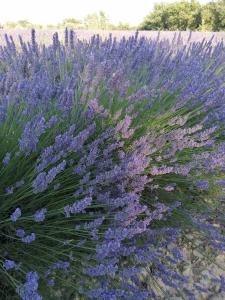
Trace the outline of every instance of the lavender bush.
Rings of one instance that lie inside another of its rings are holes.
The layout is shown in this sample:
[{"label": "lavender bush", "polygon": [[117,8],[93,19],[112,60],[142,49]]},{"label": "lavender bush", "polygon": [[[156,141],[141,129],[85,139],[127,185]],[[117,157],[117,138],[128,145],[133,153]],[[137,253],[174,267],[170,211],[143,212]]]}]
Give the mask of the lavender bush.
[{"label": "lavender bush", "polygon": [[[97,34],[89,42],[76,39],[73,31],[65,31],[65,42],[61,44],[57,32],[53,36],[53,42],[48,47],[37,44],[34,29],[29,43],[19,37],[20,47],[16,46],[12,37],[5,35],[5,46],[1,46],[0,51],[0,229],[0,292],[3,299],[162,299],[159,290],[161,283],[171,287],[169,296],[179,296],[185,299],[194,299],[197,293],[208,294],[207,288],[195,282],[195,293],[187,287],[189,279],[177,272],[177,267],[182,261],[182,252],[179,248],[180,242],[184,243],[187,232],[208,242],[215,252],[225,250],[224,225],[224,187],[225,148],[224,137],[225,95],[224,91],[225,67],[225,48],[222,42],[212,46],[212,40],[208,41],[183,43],[179,35],[171,40],[138,38],[138,34],[118,41],[110,36],[103,41]],[[224,291],[224,277],[212,278]]]}]

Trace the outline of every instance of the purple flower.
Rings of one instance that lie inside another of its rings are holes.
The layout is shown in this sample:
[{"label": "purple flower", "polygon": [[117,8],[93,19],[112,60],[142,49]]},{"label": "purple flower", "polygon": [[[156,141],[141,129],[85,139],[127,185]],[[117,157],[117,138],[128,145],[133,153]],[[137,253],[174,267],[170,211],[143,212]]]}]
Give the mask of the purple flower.
[{"label": "purple flower", "polygon": [[208,180],[199,180],[195,181],[195,183],[197,187],[200,191],[203,191],[208,190],[209,186],[209,184]]},{"label": "purple flower", "polygon": [[34,217],[33,215],[35,222],[40,222],[44,221],[46,212],[47,212],[47,209],[45,208],[43,208],[35,212]]},{"label": "purple flower", "polygon": [[140,274],[141,270],[141,268],[139,267],[132,267],[128,268],[124,268],[121,272],[121,277],[126,278],[130,278],[134,276],[135,275]]},{"label": "purple flower", "polygon": [[72,49],[74,49],[74,31],[72,30],[71,29],[69,33],[70,47]]},{"label": "purple flower", "polygon": [[48,268],[48,270],[44,272],[43,277],[48,280],[48,285],[50,286],[54,286],[55,282],[53,278],[49,278],[52,274],[54,270],[61,270],[68,271],[68,270],[70,266],[70,262],[68,261],[58,261],[54,263]]},{"label": "purple flower", "polygon": [[25,231],[22,229],[17,229],[16,232],[17,237],[23,238],[25,235]]},{"label": "purple flower", "polygon": [[172,253],[174,257],[175,258],[179,260],[181,260],[183,257],[181,252],[179,248],[178,247],[174,247],[172,250]]},{"label": "purple flower", "polygon": [[95,229],[97,228],[93,229],[90,231],[91,239],[94,240],[99,240],[99,236],[98,233],[99,233],[97,229]]},{"label": "purple flower", "polygon": [[59,182],[57,185],[56,183],[53,187],[54,190],[58,190],[60,187],[61,186]]},{"label": "purple flower", "polygon": [[39,138],[41,135],[45,130],[45,119],[39,115],[33,117],[33,119],[28,122],[25,127],[22,135],[20,140],[19,141],[20,147],[20,151],[28,150],[28,154],[31,152],[35,151],[38,143],[39,142]]},{"label": "purple flower", "polygon": [[122,137],[126,139],[132,136],[134,132],[134,130],[133,129],[129,129],[131,125],[132,121],[132,118],[130,116],[126,115],[124,119],[118,123],[116,130],[117,132],[121,133]]},{"label": "purple flower", "polygon": [[222,275],[220,275],[220,281],[219,279],[220,286],[220,290],[224,292],[225,292],[225,277]]},{"label": "purple flower", "polygon": [[66,261],[58,261],[52,265],[51,268],[54,269],[60,269],[65,270],[69,268],[70,266],[70,262]]},{"label": "purple flower", "polygon": [[168,192],[174,191],[175,187],[174,189],[174,186],[169,185],[165,187],[164,186],[164,190]]},{"label": "purple flower", "polygon": [[19,180],[21,181],[17,181],[15,185],[16,187],[17,188],[18,188],[24,185],[25,181],[24,183],[24,180]]},{"label": "purple flower", "polygon": [[98,218],[91,222],[85,224],[84,227],[86,229],[93,229],[97,228],[101,226],[105,219],[104,215],[103,217]]},{"label": "purple flower", "polygon": [[65,169],[66,165],[66,161],[65,160],[63,161],[55,167],[54,167],[48,171],[48,173],[45,172],[41,172],[36,178],[33,182],[32,185],[33,188],[35,193],[41,192],[45,191],[50,183],[54,180],[57,175]]},{"label": "purple flower", "polygon": [[19,141],[20,149],[20,151],[27,151],[27,156],[31,153],[36,151],[40,136],[49,128],[53,126],[57,121],[57,119],[54,115],[47,123],[44,117],[40,114],[38,114],[35,116],[29,121],[26,124],[21,137]]},{"label": "purple flower", "polygon": [[185,288],[183,289],[185,293],[188,297],[189,300],[196,300],[196,298],[193,292],[191,291],[190,290],[190,289]]},{"label": "purple flower", "polygon": [[27,243],[25,244],[29,244],[33,242],[34,240],[35,242],[36,237],[35,233],[31,233],[30,235],[27,235],[21,238],[22,242]]},{"label": "purple flower", "polygon": [[26,280],[25,284],[20,284],[17,288],[16,290],[20,297],[24,300],[42,300],[42,297],[38,294],[37,289],[38,291],[38,283],[39,277],[37,273],[35,272],[28,272],[26,275]]},{"label": "purple flower", "polygon": [[108,263],[110,264],[101,264],[94,267],[90,267],[85,270],[85,273],[92,277],[109,275],[114,276],[118,269],[118,266],[113,263]]},{"label": "purple flower", "polygon": [[51,287],[55,285],[55,283],[54,279],[49,279],[48,282],[48,286],[52,286]]},{"label": "purple flower", "polygon": [[121,245],[120,241],[114,240],[116,241],[109,241],[105,242],[100,245],[97,245],[96,249],[96,253],[97,257],[102,259],[106,257],[112,256],[120,249]]},{"label": "purple flower", "polygon": [[69,35],[67,27],[65,30],[65,47],[67,48],[68,47]]},{"label": "purple flower", "polygon": [[197,290],[202,293],[208,293],[208,289],[202,287],[196,284],[194,284],[194,286],[196,289]]},{"label": "purple flower", "polygon": [[14,188],[12,185],[11,187],[7,187],[5,190],[7,195],[13,194],[14,190]]},{"label": "purple flower", "polygon": [[16,268],[17,264],[16,265],[15,261],[11,260],[8,260],[8,259],[3,262],[3,267],[7,270],[13,269]]},{"label": "purple flower", "polygon": [[136,263],[141,263],[148,264],[152,262],[158,258],[159,256],[156,251],[148,249],[138,249],[135,251],[135,255],[134,258]]},{"label": "purple flower", "polygon": [[68,205],[65,207],[64,208],[64,212],[66,216],[66,217],[70,217],[70,214],[76,214],[84,211],[87,207],[91,205],[92,201],[92,198],[90,197],[86,197],[86,198],[80,201],[77,201],[72,204],[73,205]]},{"label": "purple flower", "polygon": [[6,165],[5,166],[9,164],[11,157],[11,153],[7,152],[2,162],[4,164],[2,165]]},{"label": "purple flower", "polygon": [[20,208],[16,208],[16,210],[11,214],[10,219],[14,222],[16,222],[21,215],[21,209]]},{"label": "purple flower", "polygon": [[36,40],[36,33],[34,29],[32,29],[31,32],[31,37],[32,47],[35,52],[36,49],[36,45],[37,47]]},{"label": "purple flower", "polygon": [[225,179],[221,179],[221,180],[216,181],[217,184],[223,187],[225,187]]},{"label": "purple flower", "polygon": [[[111,37],[103,40],[97,34],[88,41],[74,40],[74,31],[66,32],[65,47],[59,42],[59,35],[55,32],[51,46],[38,47],[33,29],[30,44],[20,39],[21,50],[17,47],[12,39],[6,35],[6,45],[0,48],[1,71],[0,76],[0,120],[3,130],[4,151],[2,155],[2,184],[0,190],[12,196],[3,195],[7,200],[3,207],[7,210],[10,200],[20,203],[23,213],[33,214],[33,220],[38,223],[33,226],[43,230],[42,238],[47,238],[47,233],[51,234],[51,243],[43,243],[55,249],[58,242],[61,250],[57,252],[56,260],[45,273],[42,288],[53,283],[58,271],[67,272],[70,263],[59,259],[76,260],[76,249],[84,272],[79,270],[81,297],[93,299],[117,299],[142,300],[158,298],[151,290],[146,291],[138,275],[143,266],[150,264],[155,279],[180,290],[188,284],[185,278],[175,272],[177,263],[182,259],[182,254],[176,246],[176,241],[180,234],[178,212],[183,213],[191,220],[191,206],[184,204],[196,196],[194,185],[201,191],[207,191],[213,179],[223,188],[222,178],[225,168],[225,144],[224,139],[225,113],[225,100],[224,73],[220,70],[224,62],[224,43],[213,46],[211,42],[184,43],[180,36],[173,39],[145,39],[137,35],[117,41]],[[218,226],[212,209],[217,198],[207,202],[211,213],[196,221],[196,228],[208,235],[208,242],[214,247],[223,251],[225,247],[223,229]],[[35,249],[37,256],[41,253],[38,245],[22,245],[19,241],[28,244],[34,241],[38,232],[27,234],[30,218],[23,218],[25,223],[14,234],[15,244],[24,248],[30,256]],[[20,284],[17,290],[20,297],[27,300],[41,300],[38,290],[38,273],[28,272],[25,284]],[[44,222],[48,207],[54,207],[57,212],[63,211],[68,219],[61,218],[60,213],[50,217],[48,226]],[[21,136],[15,136],[21,131],[12,128],[8,121],[9,107],[13,107],[13,118],[22,130]],[[8,254],[2,253],[3,257],[13,257],[13,231],[6,240]],[[16,181],[20,173],[25,175],[26,188],[14,191],[25,183],[21,180],[12,185],[14,168]],[[32,197],[31,184],[35,199],[41,203],[39,209],[32,211],[29,201]],[[15,268],[13,260],[5,260],[5,270]],[[14,223],[21,216],[21,211],[15,211],[10,217]],[[96,286],[88,293],[85,288],[89,279]],[[15,152],[15,166],[10,162]],[[12,231],[15,224],[11,224],[6,231]],[[176,201],[179,195],[184,195],[181,202]],[[193,294],[186,292],[188,298],[193,299]],[[181,204],[185,209],[174,210]],[[51,230],[57,223],[59,230]],[[170,249],[169,254],[165,255],[165,249]],[[48,117],[54,111],[56,116]],[[56,192],[60,184],[63,188]],[[200,216],[202,206],[198,206]],[[6,215],[3,209],[1,218]],[[210,224],[211,218],[215,226]]]}]

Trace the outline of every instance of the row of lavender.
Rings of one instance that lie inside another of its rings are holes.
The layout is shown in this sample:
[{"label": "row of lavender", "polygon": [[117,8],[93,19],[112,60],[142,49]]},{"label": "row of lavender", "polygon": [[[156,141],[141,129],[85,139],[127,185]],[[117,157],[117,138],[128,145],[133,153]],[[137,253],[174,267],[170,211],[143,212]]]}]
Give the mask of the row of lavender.
[{"label": "row of lavender", "polygon": [[[213,37],[212,45],[215,45],[225,39],[225,33],[221,31],[222,32],[204,32],[172,31],[145,31],[139,30],[139,37],[143,37],[147,38],[156,39],[159,34],[160,39],[173,39],[174,35],[180,35],[185,44],[189,39],[193,42],[200,42],[204,39],[209,40]],[[120,40],[124,37],[127,39],[135,35],[135,31],[129,30],[113,30],[109,31],[105,30],[84,30],[80,29],[75,31],[76,37],[81,40],[90,40],[93,35],[99,35],[103,39],[108,38],[109,34],[112,34],[112,37]],[[19,34],[22,38],[26,42],[30,41],[30,29],[0,29],[0,42],[2,45],[6,45],[5,36],[6,33],[12,36],[16,45],[19,44]],[[47,45],[51,44],[52,36],[56,30],[50,29],[36,29],[36,39],[39,44],[43,44]],[[64,42],[64,30],[57,30],[60,42]]]},{"label": "row of lavender", "polygon": [[[73,31],[65,31],[65,43],[60,43],[57,32],[53,36],[53,43],[47,47],[37,44],[33,29],[31,42],[24,42],[20,36],[20,48],[16,46],[11,36],[5,36],[5,45],[0,48],[0,261],[0,291],[2,299],[79,299],[160,299],[159,287],[161,282],[172,287],[170,296],[180,295],[186,299],[195,299],[193,292],[187,288],[188,279],[175,271],[182,260],[182,253],[178,246],[179,239],[185,236],[186,231],[204,239],[217,251],[225,251],[223,194],[225,185],[224,171],[225,159],[224,127],[225,123],[225,48],[222,42],[212,46],[212,41],[182,43],[180,36],[168,40],[138,38],[138,34],[127,39],[115,40],[111,35],[103,41],[98,35],[85,42],[75,38]],[[215,276],[213,280],[218,283],[221,293],[224,288],[224,278]],[[207,288],[195,283],[196,293],[208,293]],[[146,265],[150,274],[150,282],[146,283]]]}]

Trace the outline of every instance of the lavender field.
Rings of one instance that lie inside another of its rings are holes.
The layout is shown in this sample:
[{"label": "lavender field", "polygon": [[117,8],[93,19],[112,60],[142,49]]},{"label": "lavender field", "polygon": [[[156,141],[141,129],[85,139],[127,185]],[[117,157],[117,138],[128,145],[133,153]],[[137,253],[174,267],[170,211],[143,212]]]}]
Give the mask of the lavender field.
[{"label": "lavender field", "polygon": [[[154,31],[139,31],[139,37],[142,37],[155,39],[159,36],[160,39],[167,39],[171,40],[174,38],[174,34],[178,36],[180,34],[183,41],[185,44],[189,39],[193,42],[200,42],[204,39],[209,40],[213,37],[212,45],[215,45],[225,39],[225,32],[193,32],[183,31],[179,32],[175,31],[160,31],[162,32]],[[113,38],[120,40],[124,37],[127,38],[131,37],[135,35],[135,31],[119,30],[113,30],[109,31],[103,30],[76,30],[75,35],[78,39],[83,40],[90,40],[93,35],[98,34],[104,39],[108,37],[111,33]],[[27,43],[30,39],[30,29],[9,29],[5,30],[0,28],[0,40],[1,44],[5,44],[5,39],[4,35],[6,33],[14,38],[15,43],[19,43],[18,37],[20,34]],[[36,38],[38,43],[43,44],[49,44],[52,40],[52,36],[56,30],[46,30],[36,29]],[[60,41],[64,41],[64,30],[57,30]]]},{"label": "lavender field", "polygon": [[131,32],[125,31],[103,32],[67,30],[63,32],[45,31],[1,31],[0,36],[0,299],[17,300],[71,300],[94,299],[98,300],[199,299],[225,299],[225,265],[224,261],[225,239],[224,215],[225,183],[225,47],[223,40],[225,33],[175,32]]}]

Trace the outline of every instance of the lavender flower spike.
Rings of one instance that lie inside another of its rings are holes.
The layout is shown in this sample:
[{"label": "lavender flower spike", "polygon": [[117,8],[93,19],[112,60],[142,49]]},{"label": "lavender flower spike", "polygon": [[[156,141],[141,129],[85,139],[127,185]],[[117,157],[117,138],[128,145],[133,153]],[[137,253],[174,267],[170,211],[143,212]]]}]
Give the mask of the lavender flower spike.
[{"label": "lavender flower spike", "polygon": [[9,153],[7,152],[2,162],[4,166],[8,165],[10,161],[11,157],[11,153]]},{"label": "lavender flower spike", "polygon": [[16,210],[11,214],[10,219],[14,222],[16,222],[21,215],[21,209],[20,208],[16,208]]},{"label": "lavender flower spike", "polygon": [[42,296],[39,295],[37,291],[38,289],[38,283],[39,277],[37,273],[35,272],[28,272],[26,275],[26,280],[25,284],[21,284],[18,286],[16,291],[23,300],[42,300]]},{"label": "lavender flower spike", "polygon": [[47,212],[47,209],[45,208],[43,208],[35,212],[34,217],[33,215],[35,222],[40,222],[44,221],[46,212]]},{"label": "lavender flower spike", "polygon": [[7,270],[13,269],[16,268],[17,265],[16,265],[15,261],[11,260],[8,260],[8,259],[3,262],[3,267]]},{"label": "lavender flower spike", "polygon": [[68,205],[64,207],[64,210],[66,217],[70,217],[70,214],[74,214],[82,212],[89,206],[90,206],[91,202],[92,202],[92,198],[90,197],[86,197],[86,198],[80,201],[77,201],[72,204],[73,205]]},{"label": "lavender flower spike", "polygon": [[29,244],[33,242],[34,240],[35,242],[36,237],[35,233],[31,233],[31,234],[21,238],[21,241],[24,243]]}]

